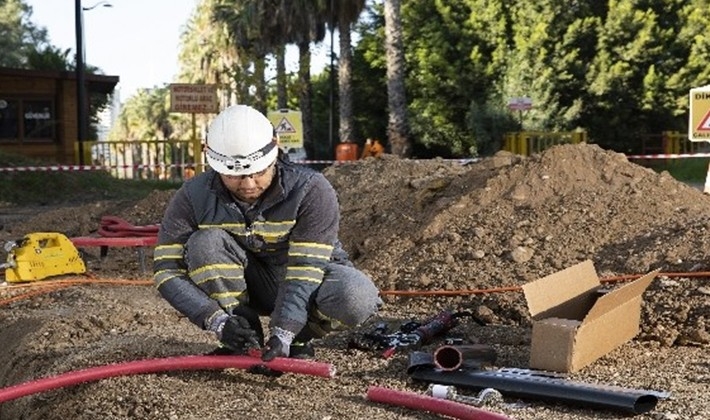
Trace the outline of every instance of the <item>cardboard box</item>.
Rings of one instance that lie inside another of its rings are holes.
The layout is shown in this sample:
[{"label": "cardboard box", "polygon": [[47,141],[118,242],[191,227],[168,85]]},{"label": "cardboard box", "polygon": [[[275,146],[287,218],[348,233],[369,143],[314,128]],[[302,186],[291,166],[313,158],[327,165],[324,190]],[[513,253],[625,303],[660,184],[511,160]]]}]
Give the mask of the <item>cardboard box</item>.
[{"label": "cardboard box", "polygon": [[562,372],[576,372],[635,337],[639,330],[641,302],[643,293],[660,270],[655,270],[632,282],[615,288],[607,293],[602,292],[601,285],[592,261],[589,260],[524,285],[523,289],[533,321],[530,361],[530,368]]}]

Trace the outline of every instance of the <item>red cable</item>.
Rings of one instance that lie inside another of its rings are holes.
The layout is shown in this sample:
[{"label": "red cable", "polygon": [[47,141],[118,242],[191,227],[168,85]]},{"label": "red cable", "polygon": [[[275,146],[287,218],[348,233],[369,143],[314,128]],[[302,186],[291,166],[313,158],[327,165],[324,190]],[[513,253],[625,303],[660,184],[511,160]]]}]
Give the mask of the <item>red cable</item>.
[{"label": "red cable", "polygon": [[[427,291],[405,290],[386,290],[380,291],[380,295],[403,296],[415,297],[418,296],[458,296],[479,294],[498,293],[514,291],[522,291],[522,286],[505,287],[485,289],[461,290],[431,290]],[[657,276],[671,278],[675,277],[702,278],[710,278],[710,272],[681,272],[671,273],[659,272]],[[599,279],[601,283],[607,283],[634,280],[641,277],[646,274],[629,274],[625,275],[613,276]]]},{"label": "red cable", "polygon": [[301,374],[331,378],[335,375],[335,368],[330,364],[299,359],[277,358],[269,362],[263,362],[260,358],[249,356],[183,356],[158,359],[150,359],[95,367],[71,372],[15,385],[0,389],[0,403],[37,393],[45,391],[111,377],[181,370],[227,369],[228,368],[247,369],[262,365],[275,371]]},{"label": "red cable", "polygon": [[508,417],[501,414],[488,411],[468,405],[448,400],[444,400],[428,396],[380,387],[372,386],[367,389],[367,400],[394,405],[445,415],[459,419],[472,420],[512,420]]}]

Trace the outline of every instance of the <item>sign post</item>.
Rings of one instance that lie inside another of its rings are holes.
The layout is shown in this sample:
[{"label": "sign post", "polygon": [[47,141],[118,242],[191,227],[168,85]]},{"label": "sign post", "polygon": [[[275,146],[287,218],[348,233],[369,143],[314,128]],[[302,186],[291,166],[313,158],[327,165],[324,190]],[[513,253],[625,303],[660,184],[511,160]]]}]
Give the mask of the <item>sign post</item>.
[{"label": "sign post", "polygon": [[[689,140],[694,142],[699,141],[705,141],[710,142],[710,85],[690,89],[689,99],[690,107],[689,117],[688,136]],[[704,189],[704,194],[710,194],[710,165],[709,163]]]},{"label": "sign post", "polygon": [[[217,85],[213,84],[172,84],[169,86],[170,92],[170,112],[181,113],[192,113],[192,138],[194,150],[196,168],[195,169],[196,173],[201,173],[203,168],[202,153],[202,145],[196,134],[196,113],[218,113],[219,111],[217,92]],[[200,158],[198,163],[198,155]]]},{"label": "sign post", "polygon": [[520,128],[522,131],[523,117],[523,112],[531,109],[533,104],[532,99],[528,97],[514,97],[509,99],[508,108],[512,111],[518,111],[519,115],[519,122],[521,127]]}]

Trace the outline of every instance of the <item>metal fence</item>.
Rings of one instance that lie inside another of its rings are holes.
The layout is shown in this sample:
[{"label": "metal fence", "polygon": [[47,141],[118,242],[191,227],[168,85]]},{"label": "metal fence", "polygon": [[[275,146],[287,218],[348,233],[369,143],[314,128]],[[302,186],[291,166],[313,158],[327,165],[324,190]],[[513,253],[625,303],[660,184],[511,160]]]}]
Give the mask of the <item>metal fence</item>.
[{"label": "metal fence", "polygon": [[114,177],[124,179],[181,181],[189,178],[203,169],[201,150],[197,153],[199,160],[195,161],[195,142],[180,140],[153,140],[149,141],[122,141],[92,142],[90,149],[92,165],[101,166],[110,172]]},{"label": "metal fence", "polygon": [[538,153],[552,146],[560,144],[574,144],[586,142],[587,136],[586,131],[561,132],[548,132],[525,131],[521,132],[516,132],[506,133],[504,141],[503,149],[516,154],[527,155]]}]

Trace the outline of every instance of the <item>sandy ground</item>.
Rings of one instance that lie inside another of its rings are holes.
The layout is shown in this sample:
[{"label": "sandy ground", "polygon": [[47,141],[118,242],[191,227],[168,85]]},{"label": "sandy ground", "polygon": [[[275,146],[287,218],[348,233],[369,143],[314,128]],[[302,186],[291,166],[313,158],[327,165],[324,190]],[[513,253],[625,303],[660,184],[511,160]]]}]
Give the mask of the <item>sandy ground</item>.
[{"label": "sandy ground", "polygon": [[[342,213],[341,237],[355,264],[373,276],[386,302],[378,318],[352,332],[336,334],[317,342],[317,362],[331,363],[337,373],[330,379],[288,374],[274,378],[235,369],[138,375],[119,377],[32,394],[0,404],[0,419],[230,419],[255,417],[281,419],[439,419],[435,414],[368,401],[365,395],[369,386],[380,386],[424,395],[429,384],[414,380],[407,374],[408,348],[385,360],[378,352],[352,349],[348,344],[385,320],[393,329],[411,320],[423,321],[445,309],[472,312],[487,323],[484,327],[465,319],[446,336],[493,346],[498,358],[491,368],[529,368],[531,318],[519,285],[590,259],[602,279],[639,275],[658,268],[662,271],[643,295],[640,333],[632,340],[566,379],[593,384],[650,389],[670,393],[648,412],[635,416],[644,419],[710,419],[710,366],[708,362],[710,305],[709,262],[710,198],[699,190],[627,161],[623,156],[591,145],[557,146],[529,159],[502,153],[475,163],[401,160],[391,156],[329,167],[324,172],[339,193]],[[0,385],[6,387],[90,367],[148,359],[201,354],[215,348],[215,338],[191,325],[159,297],[140,267],[134,249],[113,249],[103,261],[92,248],[84,256],[91,275],[78,278],[106,283],[71,285],[49,291],[50,281],[0,288],[0,341]],[[136,225],[157,224],[172,192],[157,192],[138,202],[105,201],[73,204],[3,221],[0,240],[14,240],[27,233],[50,230],[73,236],[94,234],[103,215],[117,215]],[[578,404],[567,404],[503,395],[503,402],[489,402],[483,408],[517,419],[626,419],[630,414]],[[420,350],[431,353],[443,343],[444,336]],[[458,388],[459,394],[475,396],[477,390]],[[414,296],[394,296],[392,292],[410,291]],[[24,209],[2,208],[7,215]],[[608,282],[611,288],[625,283]]]}]

